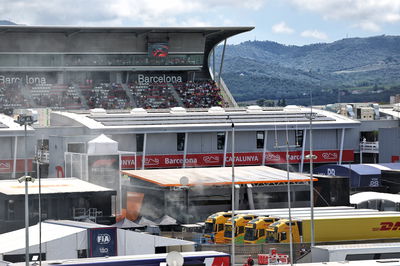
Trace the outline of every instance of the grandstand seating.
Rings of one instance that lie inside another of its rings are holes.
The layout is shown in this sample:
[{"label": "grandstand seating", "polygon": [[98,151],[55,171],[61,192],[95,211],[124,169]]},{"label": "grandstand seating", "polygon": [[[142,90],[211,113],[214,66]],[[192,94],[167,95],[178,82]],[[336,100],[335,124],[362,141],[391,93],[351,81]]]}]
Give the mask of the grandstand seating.
[{"label": "grandstand seating", "polygon": [[82,108],[81,100],[79,94],[73,86],[63,85],[41,84],[34,84],[36,85],[29,86],[31,91],[30,94],[34,103],[34,107],[48,107],[64,109],[78,109]]},{"label": "grandstand seating", "polygon": [[178,106],[178,101],[174,96],[171,89],[168,85],[169,84],[161,83],[145,85],[138,85],[133,82],[130,86],[133,95],[136,101],[136,105],[143,108],[147,109],[154,108],[169,108]]},{"label": "grandstand seating", "polygon": [[40,84],[22,85],[21,83],[9,84],[0,84],[0,108],[4,109],[8,108],[47,107],[59,109],[84,109],[88,108],[123,109],[134,107],[139,107],[147,109],[154,108],[169,108],[180,106],[187,108],[208,108],[212,106],[225,106],[220,90],[216,85],[215,82],[210,80],[201,81],[176,83],[153,83],[144,85],[140,85],[132,82],[128,84],[110,83],[95,83],[89,79],[81,84],[58,85],[50,84]]},{"label": "grandstand seating", "polygon": [[181,98],[185,107],[188,108],[198,108],[216,106],[223,106],[223,100],[221,96],[220,89],[216,85],[214,81],[200,81],[196,82],[188,82],[174,85]]},{"label": "grandstand seating", "polygon": [[17,83],[9,84],[5,84],[1,83],[0,86],[0,107],[1,109],[5,109],[10,108],[10,109],[27,107],[29,106],[28,102],[23,93],[21,87],[21,85]]},{"label": "grandstand seating", "polygon": [[85,98],[88,106],[91,109],[95,108],[114,109],[127,109],[130,105],[130,100],[128,96],[122,86],[122,84],[112,83],[99,83],[101,84],[94,85],[90,84],[82,85],[80,87],[82,94]]}]

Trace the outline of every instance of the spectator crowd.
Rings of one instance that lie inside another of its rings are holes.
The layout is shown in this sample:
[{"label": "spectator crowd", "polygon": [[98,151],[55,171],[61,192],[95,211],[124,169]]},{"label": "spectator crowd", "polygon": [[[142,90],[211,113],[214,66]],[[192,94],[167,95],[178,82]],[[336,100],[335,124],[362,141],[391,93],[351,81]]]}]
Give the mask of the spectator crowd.
[{"label": "spectator crowd", "polygon": [[56,85],[52,84],[43,84],[23,85],[19,83],[7,84],[0,84],[0,109],[17,108],[49,107],[59,109],[90,109],[94,108],[115,109],[125,109],[135,107],[139,107],[147,109],[156,108],[169,108],[179,106],[187,108],[208,108],[214,106],[224,106],[224,102],[220,89],[216,86],[215,82],[210,80],[200,81],[192,81],[177,83],[154,83],[143,85],[132,82],[127,84],[111,83],[96,83],[91,80],[86,81],[81,84]]}]

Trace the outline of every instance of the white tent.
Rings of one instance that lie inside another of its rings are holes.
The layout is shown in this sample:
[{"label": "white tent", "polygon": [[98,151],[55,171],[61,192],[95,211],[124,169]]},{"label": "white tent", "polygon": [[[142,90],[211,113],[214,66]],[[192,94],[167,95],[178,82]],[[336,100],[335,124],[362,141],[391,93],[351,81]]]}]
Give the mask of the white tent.
[{"label": "white tent", "polygon": [[[83,250],[88,248],[88,233],[87,229],[91,228],[110,227],[102,225],[73,221],[59,221],[50,220],[42,222],[41,239],[42,253],[46,253],[46,260],[76,259],[78,250]],[[155,254],[155,247],[166,247],[167,252],[174,250],[183,251],[194,251],[194,242],[187,241],[152,235],[121,229],[117,229],[117,246],[119,256],[145,254]],[[25,229],[21,229],[0,235],[0,261],[7,255],[20,255],[25,254]],[[29,227],[30,253],[39,253],[39,224]]]},{"label": "white tent", "polygon": [[118,152],[118,142],[115,141],[108,137],[103,134],[101,134],[101,135],[95,138],[88,142],[88,149],[87,153],[90,155],[97,154],[103,155],[101,154],[117,154]]}]

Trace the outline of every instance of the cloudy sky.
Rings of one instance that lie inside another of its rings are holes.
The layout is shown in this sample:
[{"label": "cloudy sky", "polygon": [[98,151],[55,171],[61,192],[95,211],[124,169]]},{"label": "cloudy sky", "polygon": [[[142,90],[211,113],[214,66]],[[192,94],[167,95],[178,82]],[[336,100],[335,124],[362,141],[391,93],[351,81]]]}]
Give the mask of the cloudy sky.
[{"label": "cloudy sky", "polygon": [[229,40],[229,43],[237,43],[248,40],[269,40],[287,44],[301,45],[319,42],[330,42],[348,37],[362,37],[380,35],[400,35],[400,0],[192,0],[188,1],[180,0],[55,0],[48,1],[38,0],[0,0],[0,19],[12,21],[19,24],[34,25],[106,26],[148,27],[155,26],[255,26],[254,30]]}]

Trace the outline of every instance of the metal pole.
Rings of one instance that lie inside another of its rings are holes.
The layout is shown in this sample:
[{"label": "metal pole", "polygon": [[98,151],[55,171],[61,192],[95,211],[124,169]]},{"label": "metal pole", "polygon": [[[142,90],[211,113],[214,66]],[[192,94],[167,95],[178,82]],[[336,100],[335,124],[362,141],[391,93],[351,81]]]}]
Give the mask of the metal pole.
[{"label": "metal pole", "polygon": [[220,69],[218,75],[218,88],[222,87],[221,86],[221,77],[223,65],[225,53],[225,51],[227,39],[226,40],[225,38],[224,43],[222,54],[220,66]]},{"label": "metal pole", "polygon": [[[41,254],[42,252],[41,239],[41,218],[42,220],[41,211],[41,187],[40,168],[40,155],[38,152],[37,157],[37,176],[39,184],[38,204],[39,222],[39,265],[41,266],[42,262]],[[41,149],[42,151],[42,148]]]},{"label": "metal pole", "polygon": [[290,251],[290,262],[292,266],[293,264],[293,258],[294,260],[293,253],[293,247],[292,230],[292,226],[291,207],[291,188],[290,184],[289,165],[289,145],[288,134],[287,125],[286,127],[286,161],[287,173],[288,193],[288,206],[289,226],[289,231]]},{"label": "metal pole", "polygon": [[313,178],[313,150],[312,123],[312,103],[313,105],[312,98],[312,90],[310,87],[310,102],[311,100],[310,107],[310,199],[311,219],[311,247],[314,247],[315,242],[314,229],[314,207]]},{"label": "metal pole", "polygon": [[234,123],[231,118],[232,125],[231,123],[232,131],[232,156],[231,160],[232,164],[232,265],[235,265],[235,230],[236,228],[234,220],[235,210],[235,171],[234,173],[235,157],[234,149],[235,141],[234,143],[235,136],[235,132]]},{"label": "metal pole", "polygon": [[27,177],[28,173],[28,167],[27,169],[28,164],[27,157],[27,125],[25,120],[24,125],[24,134],[25,140],[24,138],[25,150],[25,162],[24,166],[25,184],[25,262],[26,266],[29,266],[29,215],[28,194],[28,181]]}]

